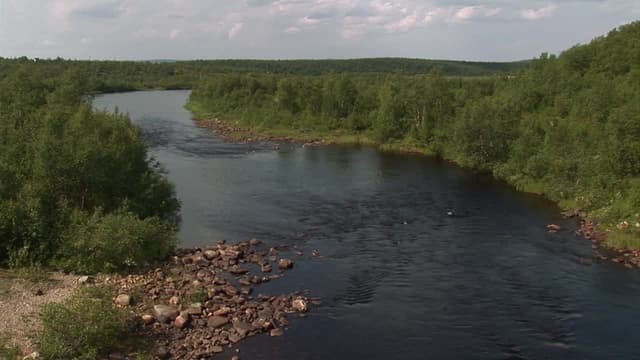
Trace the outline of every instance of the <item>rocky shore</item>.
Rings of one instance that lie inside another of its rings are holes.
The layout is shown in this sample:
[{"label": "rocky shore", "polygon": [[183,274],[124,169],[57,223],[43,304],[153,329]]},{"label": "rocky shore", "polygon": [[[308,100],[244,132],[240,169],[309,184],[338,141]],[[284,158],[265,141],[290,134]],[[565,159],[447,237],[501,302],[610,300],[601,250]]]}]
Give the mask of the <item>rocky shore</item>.
[{"label": "rocky shore", "polygon": [[[118,276],[106,279],[105,283],[116,285],[118,294],[114,301],[117,305],[131,310],[138,319],[142,334],[155,342],[155,356],[159,359],[208,359],[226,351],[226,358],[233,358],[228,353],[235,344],[250,336],[264,334],[274,337],[281,336],[287,330],[290,316],[304,317],[310,306],[320,302],[316,299],[310,299],[303,292],[275,295],[254,294],[254,290],[258,285],[281,278],[286,271],[294,267],[293,261],[281,255],[282,248],[263,248],[257,239],[232,245],[221,243],[207,248],[178,250],[170,263],[163,267],[138,275]],[[112,359],[128,359],[124,354],[112,354]]]},{"label": "rocky shore", "polygon": [[298,143],[304,146],[320,146],[329,144],[325,140],[302,136],[280,136],[257,133],[249,129],[233,125],[229,122],[216,118],[212,119],[200,120],[194,120],[197,126],[211,131],[226,141],[237,143],[253,143],[268,142],[273,143],[277,149],[279,143]]},{"label": "rocky shore", "polygon": [[[571,210],[563,213],[564,218],[574,218],[579,219],[580,224],[578,229],[574,233],[575,235],[591,241],[594,254],[594,259],[598,261],[611,261],[620,264],[629,269],[640,268],[640,250],[618,249],[612,249],[605,246],[605,241],[607,237],[607,231],[603,230],[597,223],[591,220],[587,220],[587,214],[579,210]],[[550,232],[558,231],[548,227]]]}]

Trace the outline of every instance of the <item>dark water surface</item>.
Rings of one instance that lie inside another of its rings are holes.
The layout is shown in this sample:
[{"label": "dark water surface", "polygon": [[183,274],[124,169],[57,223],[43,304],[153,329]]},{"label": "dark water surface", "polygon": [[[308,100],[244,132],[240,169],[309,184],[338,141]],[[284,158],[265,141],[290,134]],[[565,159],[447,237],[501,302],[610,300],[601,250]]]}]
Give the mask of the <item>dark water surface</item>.
[{"label": "dark water surface", "polygon": [[[143,129],[155,157],[165,166],[183,204],[182,246],[206,245],[221,239],[234,241],[257,237],[268,245],[296,244],[305,250],[305,256],[294,258],[297,266],[282,279],[262,286],[258,291],[266,293],[307,289],[324,300],[322,306],[314,307],[307,318],[294,320],[283,338],[258,336],[241,343],[242,359],[640,359],[640,273],[611,263],[586,265],[582,259],[593,256],[589,242],[575,237],[568,231],[548,235],[544,225],[557,222],[571,229],[575,223],[562,220],[557,208],[545,200],[519,193],[488,178],[425,157],[387,154],[366,148],[342,147],[306,148],[290,145],[274,151],[268,146],[228,144],[195,126],[184,107],[188,91],[162,91],[104,95],[95,99],[95,107],[126,111]],[[318,249],[325,259],[310,259],[311,249]],[[448,208],[457,208],[458,217],[445,216]]]}]

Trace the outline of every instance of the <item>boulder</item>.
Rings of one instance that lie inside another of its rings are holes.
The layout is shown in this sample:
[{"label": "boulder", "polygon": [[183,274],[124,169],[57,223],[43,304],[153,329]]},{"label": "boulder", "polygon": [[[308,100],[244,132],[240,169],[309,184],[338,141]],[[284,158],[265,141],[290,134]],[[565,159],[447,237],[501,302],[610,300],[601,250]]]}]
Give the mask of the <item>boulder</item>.
[{"label": "boulder", "polygon": [[218,309],[214,311],[213,315],[218,316],[225,316],[232,312],[231,308],[230,308],[226,306],[223,306]]},{"label": "boulder", "polygon": [[254,330],[253,326],[243,321],[239,320],[235,320],[234,322],[233,320],[233,326],[237,333],[242,337],[247,337],[248,333]]},{"label": "boulder", "polygon": [[209,317],[207,321],[207,327],[214,328],[218,328],[223,326],[229,323],[229,319],[227,317],[223,316],[218,316],[214,315],[214,316]]},{"label": "boulder", "polygon": [[299,312],[306,312],[308,309],[308,305],[306,300],[302,298],[297,298],[292,301],[292,308]]},{"label": "boulder", "polygon": [[205,250],[203,254],[206,259],[211,260],[217,257],[219,253],[215,250],[210,249],[206,250]]},{"label": "boulder", "polygon": [[185,311],[190,315],[201,315],[202,311],[202,304],[200,303],[193,303],[187,307]]},{"label": "boulder", "polygon": [[184,318],[182,313],[180,316],[176,317],[175,321],[174,322],[174,326],[179,329],[183,329],[188,324],[189,320],[188,314],[185,314]]},{"label": "boulder", "polygon": [[123,307],[128,306],[130,305],[131,301],[131,299],[129,295],[125,294],[121,294],[116,297],[115,302],[118,305]]},{"label": "boulder", "polygon": [[154,305],[153,309],[154,317],[158,322],[163,323],[173,320],[179,315],[178,309],[176,307],[167,305]]}]

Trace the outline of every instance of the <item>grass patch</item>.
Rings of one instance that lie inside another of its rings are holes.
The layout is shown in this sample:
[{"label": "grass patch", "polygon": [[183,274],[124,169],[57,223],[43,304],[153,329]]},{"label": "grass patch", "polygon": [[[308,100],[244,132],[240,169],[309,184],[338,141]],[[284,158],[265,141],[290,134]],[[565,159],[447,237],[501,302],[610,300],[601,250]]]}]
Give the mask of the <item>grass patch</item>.
[{"label": "grass patch", "polygon": [[640,250],[640,232],[631,230],[624,231],[618,230],[614,231],[607,236],[605,243],[608,247],[617,249],[621,249]]},{"label": "grass patch", "polygon": [[5,360],[12,360],[21,358],[21,352],[18,346],[11,344],[8,337],[4,335],[0,335],[0,359]]},{"label": "grass patch", "polygon": [[4,270],[0,270],[0,299],[7,297],[9,295],[13,280],[16,278],[15,274],[11,272]]},{"label": "grass patch", "polygon": [[94,359],[103,357],[113,352],[144,348],[144,343],[136,334],[135,324],[131,315],[123,309],[116,308],[111,301],[115,291],[112,287],[104,286],[79,288],[73,296],[60,304],[48,304],[43,310],[42,315],[43,329],[40,335],[40,344],[41,354],[44,359]]},{"label": "grass patch", "polygon": [[208,299],[208,292],[205,288],[201,288],[197,290],[188,295],[188,300],[190,304],[196,303],[200,303],[204,304]]},{"label": "grass patch", "polygon": [[26,267],[22,268],[18,268],[15,272],[16,276],[21,279],[36,283],[42,282],[51,281],[50,273],[45,270],[45,269],[37,267]]}]

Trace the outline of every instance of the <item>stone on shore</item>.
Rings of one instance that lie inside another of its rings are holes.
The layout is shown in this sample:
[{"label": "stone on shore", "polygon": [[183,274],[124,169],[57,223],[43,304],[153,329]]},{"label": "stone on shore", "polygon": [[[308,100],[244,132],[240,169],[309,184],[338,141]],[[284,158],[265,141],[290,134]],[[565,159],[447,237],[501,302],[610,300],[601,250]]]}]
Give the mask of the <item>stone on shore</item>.
[{"label": "stone on shore", "polygon": [[154,305],[153,310],[154,316],[157,321],[161,323],[165,323],[178,317],[179,313],[177,308],[173,306],[165,305]]},{"label": "stone on shore", "polygon": [[[233,245],[222,243],[203,249],[177,249],[171,264],[139,276],[116,277],[113,281],[118,287],[117,295],[140,294],[140,301],[136,301],[135,307],[131,306],[133,300],[129,298],[130,309],[137,314],[143,331],[151,336],[157,336],[156,343],[161,349],[160,358],[190,358],[194,359],[209,358],[247,337],[259,334],[268,334],[272,336],[281,336],[288,323],[287,314],[297,313],[301,316],[308,311],[309,301],[302,293],[274,295],[254,295],[259,284],[282,277],[283,272],[271,275],[263,274],[278,269],[290,269],[294,266],[290,258],[280,257],[276,249],[258,249],[259,242],[249,240]],[[126,304],[122,295],[115,303]],[[280,251],[294,253],[286,247],[280,247]]]},{"label": "stone on shore", "polygon": [[247,337],[248,333],[254,330],[253,326],[243,321],[238,320],[234,320],[236,321],[233,321],[233,326],[237,333],[242,337]]},{"label": "stone on shore", "polygon": [[229,319],[227,317],[214,315],[214,316],[209,317],[207,321],[207,326],[211,328],[218,328],[223,326],[229,323]]},{"label": "stone on shore", "polygon": [[189,315],[187,314],[180,314],[180,316],[179,316],[175,319],[174,324],[176,328],[180,329],[185,328],[189,321]]},{"label": "stone on shore", "polygon": [[141,318],[144,324],[148,324],[146,325],[153,323],[155,320],[154,316],[149,314],[145,314],[141,316]]},{"label": "stone on shore", "polygon": [[219,253],[215,250],[209,249],[210,250],[205,250],[203,254],[206,259],[211,260],[212,260],[217,257]]}]

